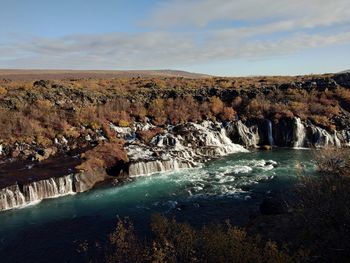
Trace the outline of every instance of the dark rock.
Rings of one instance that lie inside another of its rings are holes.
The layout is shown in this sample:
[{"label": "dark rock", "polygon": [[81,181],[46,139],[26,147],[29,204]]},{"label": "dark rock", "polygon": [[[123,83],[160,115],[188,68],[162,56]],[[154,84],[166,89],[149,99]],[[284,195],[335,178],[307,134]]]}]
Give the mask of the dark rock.
[{"label": "dark rock", "polygon": [[338,74],[333,77],[334,81],[339,85],[346,88],[350,88],[350,73],[346,73],[342,74]]},{"label": "dark rock", "polygon": [[50,81],[44,80],[37,80],[39,81],[35,81],[33,84],[33,87],[44,87],[46,88],[50,86]]}]

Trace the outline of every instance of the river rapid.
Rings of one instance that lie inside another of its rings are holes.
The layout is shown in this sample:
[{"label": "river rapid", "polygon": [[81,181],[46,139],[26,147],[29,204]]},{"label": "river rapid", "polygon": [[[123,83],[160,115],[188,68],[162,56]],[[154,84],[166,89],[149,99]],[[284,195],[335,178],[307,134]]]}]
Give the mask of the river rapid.
[{"label": "river rapid", "polygon": [[181,221],[186,221],[195,226],[199,226],[213,222],[220,223],[227,219],[238,225],[245,225],[251,217],[259,214],[259,205],[269,191],[282,191],[291,187],[297,180],[297,174],[311,175],[315,173],[315,166],[312,160],[312,150],[276,149],[272,151],[254,151],[247,153],[237,153],[213,160],[196,168],[137,177],[117,186],[103,186],[84,193],[46,200],[32,206],[7,211],[0,213],[0,257],[2,262],[77,262],[85,260],[76,251],[79,243],[85,241],[104,240],[107,234],[112,231],[115,225],[117,216],[130,218],[134,223],[137,231],[143,234],[147,232],[147,227],[152,214],[159,213],[169,217],[174,217]]}]

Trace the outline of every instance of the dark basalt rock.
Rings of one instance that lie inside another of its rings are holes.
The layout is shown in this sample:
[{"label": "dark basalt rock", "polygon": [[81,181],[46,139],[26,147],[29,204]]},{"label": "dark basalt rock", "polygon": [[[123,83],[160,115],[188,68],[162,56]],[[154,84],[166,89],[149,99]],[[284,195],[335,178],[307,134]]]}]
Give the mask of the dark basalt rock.
[{"label": "dark basalt rock", "polygon": [[50,86],[51,84],[51,82],[47,80],[37,80],[39,81],[35,81],[33,84],[33,87],[44,87],[46,88]]},{"label": "dark basalt rock", "polygon": [[339,85],[346,88],[350,88],[350,73],[345,73],[341,74],[338,74],[333,77],[334,81]]}]

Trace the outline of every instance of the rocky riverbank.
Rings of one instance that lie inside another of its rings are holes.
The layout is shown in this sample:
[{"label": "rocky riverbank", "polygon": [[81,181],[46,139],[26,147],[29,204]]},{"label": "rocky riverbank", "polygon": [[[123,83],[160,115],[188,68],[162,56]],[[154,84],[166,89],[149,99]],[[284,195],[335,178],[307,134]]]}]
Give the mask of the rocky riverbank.
[{"label": "rocky riverbank", "polygon": [[[87,171],[75,169],[82,161],[79,153],[50,158],[44,162],[10,163],[2,164],[2,171],[0,177],[1,186],[0,195],[0,211],[24,206],[38,202],[44,199],[57,197],[87,191],[103,181],[117,179],[122,174],[128,177],[132,177],[161,172],[192,168],[198,166],[211,159],[238,152],[248,152],[248,148],[292,147],[296,148],[313,147],[346,147],[350,145],[350,134],[349,130],[336,131],[331,133],[310,123],[304,123],[298,118],[283,120],[283,124],[275,125],[268,119],[259,122],[246,124],[241,121],[225,123],[206,121],[199,124],[189,123],[168,127],[158,130],[147,144],[136,135],[142,132],[149,132],[158,128],[150,124],[137,124],[130,128],[118,127],[110,123],[110,129],[117,131],[117,136],[126,141],[124,149],[128,157],[128,162],[119,166],[118,171],[112,169],[113,173],[107,173],[106,170],[118,166],[118,159],[109,167]],[[12,168],[17,166],[22,168],[16,170]]]}]

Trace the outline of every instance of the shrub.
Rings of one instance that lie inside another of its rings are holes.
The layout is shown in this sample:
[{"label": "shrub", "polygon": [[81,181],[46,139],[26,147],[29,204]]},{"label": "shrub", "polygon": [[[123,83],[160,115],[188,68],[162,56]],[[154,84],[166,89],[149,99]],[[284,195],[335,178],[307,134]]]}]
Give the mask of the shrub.
[{"label": "shrub", "polygon": [[118,140],[114,142],[105,143],[101,143],[97,146],[90,150],[82,154],[83,162],[75,168],[82,171],[87,171],[89,172],[101,169],[106,169],[110,168],[114,166],[119,162],[127,162],[128,158],[126,153],[123,147],[124,141]]},{"label": "shrub", "polygon": [[257,118],[261,119],[265,117],[266,115],[270,113],[270,109],[271,105],[269,101],[268,101],[263,98],[259,97],[250,101],[246,108],[247,117],[253,118]]},{"label": "shrub", "polygon": [[224,107],[224,103],[222,102],[220,98],[214,96],[209,99],[210,103],[210,108],[213,114],[216,115],[217,115],[222,112]]},{"label": "shrub", "polygon": [[129,127],[130,126],[130,122],[122,119],[123,120],[120,120],[118,121],[118,125],[121,127]]},{"label": "shrub", "polygon": [[320,175],[316,177],[302,177],[297,189],[296,195],[297,199],[293,202],[295,211],[293,223],[300,229],[297,235],[297,239],[303,242],[307,246],[314,258],[319,258],[323,262],[344,262],[348,260],[350,256],[350,246],[348,241],[350,238],[350,168],[349,150],[343,149],[330,149],[317,150],[314,155]]},{"label": "shrub", "polygon": [[139,131],[137,132],[137,136],[139,137],[141,141],[147,144],[151,141],[153,137],[154,137],[158,134],[159,134],[163,132],[163,129],[159,128],[151,128],[151,129],[144,131]]},{"label": "shrub", "polygon": [[7,89],[3,87],[0,86],[0,96],[2,96],[6,95],[7,91]]},{"label": "shrub", "polygon": [[232,102],[232,106],[233,108],[238,109],[241,105],[243,103],[243,99],[239,96],[237,96],[237,98],[236,96]]},{"label": "shrub", "polygon": [[165,124],[167,120],[167,116],[165,112],[165,104],[164,99],[158,98],[154,100],[153,100],[150,105],[148,110],[149,114],[152,118],[154,124],[157,125],[161,126],[165,125]]},{"label": "shrub", "polygon": [[224,107],[223,110],[221,117],[222,120],[227,121],[231,121],[235,119],[236,115],[236,111],[231,107]]},{"label": "shrub", "polygon": [[[144,239],[137,236],[133,226],[129,220],[125,220],[118,219],[116,229],[110,234],[108,243],[105,250],[105,262],[197,262],[207,262],[224,263],[229,262],[266,263],[299,262],[306,259],[297,254],[290,256],[286,250],[278,247],[276,243],[270,241],[264,242],[258,237],[252,237],[248,235],[246,231],[233,226],[227,222],[226,225],[215,225],[205,226],[201,229],[196,229],[185,223],[179,223],[172,219],[168,219],[158,215],[152,217],[151,228],[153,234],[151,239]],[[96,261],[100,262],[102,258],[97,258]]]}]

